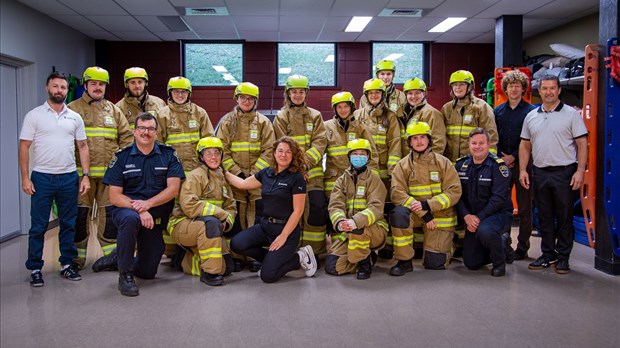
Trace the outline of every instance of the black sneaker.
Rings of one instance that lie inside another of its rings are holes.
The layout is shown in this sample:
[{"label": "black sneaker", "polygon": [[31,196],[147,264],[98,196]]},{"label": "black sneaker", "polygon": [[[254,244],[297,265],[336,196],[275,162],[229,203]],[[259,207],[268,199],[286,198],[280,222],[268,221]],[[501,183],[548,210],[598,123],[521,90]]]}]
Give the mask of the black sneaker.
[{"label": "black sneaker", "polygon": [[520,249],[516,249],[518,250],[515,250],[515,255],[514,260],[523,260],[527,258],[528,256],[528,255],[527,251],[524,251]]},{"label": "black sneaker", "polygon": [[261,269],[262,265],[262,263],[256,260],[252,260],[249,267],[249,271],[252,272],[257,272]]},{"label": "black sneaker", "polygon": [[570,271],[569,263],[568,260],[565,260],[563,259],[558,261],[556,266],[555,268],[555,272],[559,274],[568,274]]},{"label": "black sneaker", "polygon": [[45,284],[44,283],[43,277],[41,271],[37,271],[33,273],[31,273],[31,277],[30,284],[32,287],[41,287]]},{"label": "black sneaker", "polygon": [[78,281],[82,279],[81,275],[77,272],[77,267],[73,264],[60,271],[60,275],[67,279],[74,281]]},{"label": "black sneaker", "polygon": [[532,270],[540,270],[545,268],[554,267],[558,260],[556,259],[549,260],[543,256],[541,256],[533,262],[528,265],[528,268]]}]

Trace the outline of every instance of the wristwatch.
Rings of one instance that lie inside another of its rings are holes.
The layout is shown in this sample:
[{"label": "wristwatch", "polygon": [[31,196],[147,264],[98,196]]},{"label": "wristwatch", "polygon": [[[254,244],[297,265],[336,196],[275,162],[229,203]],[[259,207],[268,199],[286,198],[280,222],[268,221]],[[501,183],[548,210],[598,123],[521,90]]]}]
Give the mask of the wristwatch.
[{"label": "wristwatch", "polygon": [[82,177],[90,177],[90,173],[82,173]]}]

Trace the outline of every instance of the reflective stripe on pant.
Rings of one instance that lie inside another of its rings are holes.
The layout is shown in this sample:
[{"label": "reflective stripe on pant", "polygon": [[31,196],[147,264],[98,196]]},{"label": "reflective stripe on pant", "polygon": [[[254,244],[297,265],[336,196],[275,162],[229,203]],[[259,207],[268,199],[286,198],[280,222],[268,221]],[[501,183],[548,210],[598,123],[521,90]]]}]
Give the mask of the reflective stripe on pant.
[{"label": "reflective stripe on pant", "polygon": [[394,243],[394,257],[398,260],[409,260],[413,258],[415,253],[413,245],[414,239],[414,235],[420,231],[424,234],[423,249],[428,252],[445,254],[445,267],[449,262],[453,247],[452,243],[455,227],[450,225],[456,222],[456,217],[452,218],[437,218],[435,219],[438,224],[442,221],[446,226],[439,227],[433,230],[428,229],[423,221],[414,214],[411,214],[410,227],[406,229],[392,228]]},{"label": "reflective stripe on pant", "polygon": [[[357,263],[367,258],[371,251],[383,247],[386,241],[386,229],[387,223],[383,224],[385,228],[376,223],[372,225],[363,229],[363,232],[360,236],[352,233],[340,233],[332,236],[332,244],[328,254],[325,269],[327,273],[340,275],[350,273],[355,273],[357,270]],[[335,262],[330,260],[337,258]]]},{"label": "reflective stripe on pant", "polygon": [[210,238],[205,228],[205,222],[197,220],[185,219],[174,226],[172,233],[172,237],[175,242],[184,247],[192,249],[194,256],[197,256],[200,263],[200,268],[204,271],[211,274],[223,274],[225,270],[225,263],[222,255],[228,252],[228,247],[226,242],[222,236],[214,236]]},{"label": "reflective stripe on pant", "polygon": [[[321,190],[312,190],[307,193],[304,213],[302,219],[302,227],[301,246],[310,245],[316,255],[323,254],[326,252],[326,225],[327,221],[325,212],[326,208],[325,192]],[[320,222],[320,225],[315,224]]]},{"label": "reflective stripe on pant", "polygon": [[44,262],[42,258],[44,242],[53,201],[55,201],[58,209],[59,225],[59,242],[60,254],[59,261],[61,265],[69,265],[77,255],[77,250],[73,243],[75,236],[75,225],[77,213],[78,182],[79,178],[77,172],[62,174],[48,174],[36,172],[32,172],[31,179],[36,191],[31,197],[31,227],[29,231],[28,248],[28,258],[26,262],[26,268],[30,270],[43,268]]},{"label": "reflective stripe on pant", "polygon": [[84,267],[87,255],[86,254],[91,227],[92,209],[95,201],[97,207],[95,220],[96,226],[97,238],[105,256],[116,249],[117,228],[112,221],[111,216],[114,208],[109,201],[109,190],[108,186],[102,183],[103,178],[96,178],[90,178],[91,189],[83,196],[78,197],[78,216],[76,222],[75,244],[78,250],[78,255],[74,260],[80,267]]}]

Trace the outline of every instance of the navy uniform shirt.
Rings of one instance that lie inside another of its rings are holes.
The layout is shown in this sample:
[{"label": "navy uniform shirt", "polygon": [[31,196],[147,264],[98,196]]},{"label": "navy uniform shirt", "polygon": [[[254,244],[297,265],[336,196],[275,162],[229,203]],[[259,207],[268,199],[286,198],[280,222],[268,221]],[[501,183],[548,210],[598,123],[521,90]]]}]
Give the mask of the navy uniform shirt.
[{"label": "navy uniform shirt", "polygon": [[501,157],[501,153],[514,156],[517,160],[522,128],[525,118],[530,111],[536,108],[536,107],[522,100],[513,110],[510,106],[508,101],[496,107],[494,110],[495,119],[498,131],[499,140],[497,145],[498,149],[498,156]]},{"label": "navy uniform shirt", "polygon": [[481,220],[499,212],[508,212],[512,213],[513,208],[512,205],[510,188],[511,186],[510,171],[504,161],[489,153],[486,159],[480,164],[474,164],[472,156],[467,156],[459,158],[455,164],[462,186],[462,196],[457,204],[457,208],[461,217],[470,214],[476,215]]},{"label": "navy uniform shirt", "polygon": [[306,194],[306,183],[302,174],[298,173],[291,173],[286,169],[277,174],[274,171],[271,167],[267,167],[255,174],[255,178],[262,184],[261,195],[263,203],[263,215],[266,217],[271,217],[282,220],[288,220],[293,211],[293,194]]},{"label": "navy uniform shirt", "polygon": [[132,199],[136,199],[145,200],[153,197],[163,191],[167,186],[167,178],[174,177],[185,178],[182,166],[177,154],[173,147],[156,142],[152,152],[146,155],[142,153],[134,143],[123,148],[116,152],[109,165],[103,179],[103,184],[123,187],[123,194]]}]

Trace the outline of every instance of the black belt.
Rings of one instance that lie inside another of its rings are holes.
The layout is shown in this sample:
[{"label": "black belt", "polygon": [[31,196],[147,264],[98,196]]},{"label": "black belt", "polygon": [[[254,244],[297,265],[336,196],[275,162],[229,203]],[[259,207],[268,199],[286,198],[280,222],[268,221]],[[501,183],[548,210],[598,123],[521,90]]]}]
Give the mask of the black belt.
[{"label": "black belt", "polygon": [[569,165],[563,166],[554,166],[540,167],[536,167],[536,169],[539,169],[545,171],[559,171],[563,170],[577,166],[577,163],[574,163]]},{"label": "black belt", "polygon": [[273,224],[286,224],[287,222],[287,220],[284,220],[271,217],[265,217],[266,221]]}]

